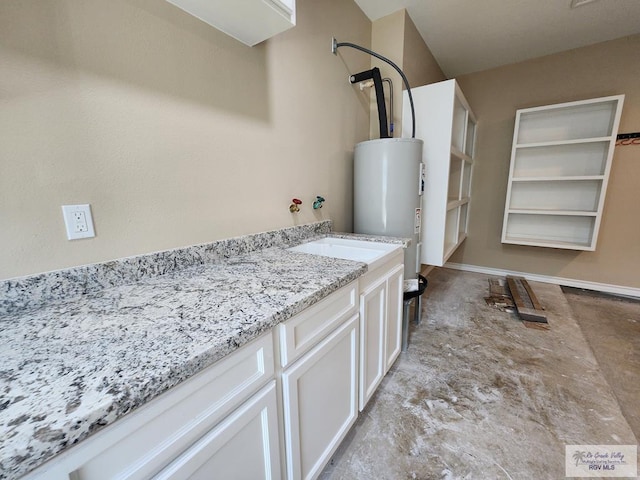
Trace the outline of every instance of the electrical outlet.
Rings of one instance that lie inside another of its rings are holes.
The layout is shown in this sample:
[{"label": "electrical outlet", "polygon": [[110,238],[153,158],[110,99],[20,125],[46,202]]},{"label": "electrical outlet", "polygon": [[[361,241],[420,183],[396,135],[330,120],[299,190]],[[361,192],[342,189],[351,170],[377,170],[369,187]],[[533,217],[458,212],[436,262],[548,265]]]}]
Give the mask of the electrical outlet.
[{"label": "electrical outlet", "polygon": [[73,212],[73,219],[74,223],[73,225],[74,229],[74,233],[80,233],[87,232],[88,228],[85,214],[81,211]]},{"label": "electrical outlet", "polygon": [[84,205],[66,205],[62,206],[63,215],[67,233],[67,237],[69,240],[95,237],[93,222],[89,203]]}]

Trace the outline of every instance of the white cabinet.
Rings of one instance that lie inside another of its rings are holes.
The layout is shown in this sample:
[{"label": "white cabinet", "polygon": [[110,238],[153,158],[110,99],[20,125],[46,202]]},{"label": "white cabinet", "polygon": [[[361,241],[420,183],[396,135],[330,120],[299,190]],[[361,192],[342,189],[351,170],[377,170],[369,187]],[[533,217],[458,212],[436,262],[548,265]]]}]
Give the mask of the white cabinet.
[{"label": "white cabinet", "polygon": [[279,325],[281,357],[281,365],[285,368],[282,374],[282,388],[287,478],[291,480],[316,478],[357,418],[358,341],[357,282],[353,282],[300,314]]},{"label": "white cabinet", "polygon": [[377,282],[361,291],[360,301],[361,331],[360,380],[360,410],[362,410],[373,394],[384,376],[385,358],[384,360],[385,340],[386,294],[386,278],[380,278]]},{"label": "white cabinet", "polygon": [[595,250],[624,95],[517,110],[502,235],[502,243],[580,250]]},{"label": "white cabinet", "polygon": [[[48,462],[27,476],[28,479],[53,480],[148,479],[165,469],[169,463],[178,458],[183,460],[186,469],[205,466],[210,462],[217,465],[223,457],[218,452],[232,452],[250,460],[252,465],[240,465],[247,472],[263,472],[265,476],[251,476],[234,478],[278,478],[280,470],[280,455],[273,401],[274,355],[272,334],[268,333],[239,349],[232,354],[172,389],[71,449]],[[259,430],[265,434],[258,440],[240,445],[230,432],[246,437]]]},{"label": "white cabinet", "polygon": [[401,352],[402,328],[403,315],[404,269],[401,264],[390,271],[386,277],[387,295],[387,304],[385,334],[385,367],[384,372],[387,373]]},{"label": "white cabinet", "polygon": [[[423,161],[425,165],[425,187],[422,199],[422,236],[421,263],[441,267],[466,238],[467,231],[476,129],[476,119],[456,81],[453,79],[412,89],[416,116],[416,138],[424,140]],[[404,92],[403,135],[410,135],[411,119],[407,93]]]},{"label": "white cabinet", "polygon": [[279,450],[277,405],[275,381],[271,381],[268,386],[252,397],[214,429],[198,441],[160,473],[153,480],[209,480],[214,478],[244,480],[276,480],[281,479]]},{"label": "white cabinet", "polygon": [[394,254],[382,265],[364,275],[360,280],[360,367],[359,390],[359,408],[361,412],[373,395],[383,378],[399,355],[401,348],[403,282],[404,272],[402,251]]},{"label": "white cabinet", "polygon": [[245,44],[251,46],[255,45],[296,25],[296,10],[295,0],[167,0],[181,9],[218,29]]},{"label": "white cabinet", "polygon": [[286,467],[288,480],[311,479],[318,475],[357,418],[358,411],[362,410],[401,351],[404,264],[402,248],[390,253],[356,282],[344,287],[310,308],[277,326],[282,373]]},{"label": "white cabinet", "polygon": [[316,478],[355,422],[359,411],[371,397],[382,379],[400,353],[402,321],[403,250],[399,248],[390,253],[360,279],[340,289],[298,314],[274,327],[273,331],[253,341],[37,469],[25,478],[32,480],[171,479],[306,479]]},{"label": "white cabinet", "polygon": [[282,374],[282,378],[285,413],[285,446],[287,454],[287,467],[289,480],[317,478],[317,476],[356,420],[358,412],[357,405],[357,381],[358,319],[357,315],[352,317],[338,329]]}]

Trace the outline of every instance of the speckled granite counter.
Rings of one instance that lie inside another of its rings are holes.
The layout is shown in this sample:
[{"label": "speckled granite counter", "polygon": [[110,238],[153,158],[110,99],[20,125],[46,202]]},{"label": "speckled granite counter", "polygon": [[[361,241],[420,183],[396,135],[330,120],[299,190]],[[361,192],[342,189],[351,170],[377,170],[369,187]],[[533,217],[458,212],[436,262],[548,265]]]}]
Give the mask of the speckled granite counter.
[{"label": "speckled granite counter", "polygon": [[329,233],[330,222],[315,224],[67,270],[0,282],[0,348],[2,363],[0,374],[0,478],[16,478],[194,374],[366,272],[366,264],[286,251],[283,247]]}]

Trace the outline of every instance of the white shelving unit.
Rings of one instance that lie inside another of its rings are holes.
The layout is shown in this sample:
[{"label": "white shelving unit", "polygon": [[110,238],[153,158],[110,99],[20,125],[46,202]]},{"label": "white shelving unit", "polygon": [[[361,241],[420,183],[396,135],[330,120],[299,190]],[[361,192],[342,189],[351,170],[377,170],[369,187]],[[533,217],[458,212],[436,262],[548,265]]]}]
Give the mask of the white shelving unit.
[{"label": "white shelving unit", "polygon": [[166,0],[181,9],[205,22],[248,46],[253,46],[284,31],[296,26],[296,5],[295,0],[218,0],[214,1],[204,0]]},{"label": "white shelving unit", "polygon": [[[416,115],[416,137],[424,140],[423,161],[425,165],[425,189],[422,200],[422,249],[420,257],[422,264],[442,266],[467,237],[467,231],[476,128],[476,119],[456,81],[453,79],[412,89]],[[403,136],[411,136],[411,119],[407,93],[404,91],[403,120]]]},{"label": "white shelving unit", "polygon": [[502,243],[591,251],[595,250],[615,143],[624,99],[624,95],[620,95],[574,102],[517,110],[503,226]]}]

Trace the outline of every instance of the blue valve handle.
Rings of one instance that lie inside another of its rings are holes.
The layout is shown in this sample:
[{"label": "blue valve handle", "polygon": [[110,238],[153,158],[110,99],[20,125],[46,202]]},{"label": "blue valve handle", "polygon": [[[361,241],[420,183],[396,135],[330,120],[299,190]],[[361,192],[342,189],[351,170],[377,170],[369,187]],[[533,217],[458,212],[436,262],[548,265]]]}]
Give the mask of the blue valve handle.
[{"label": "blue valve handle", "polygon": [[315,201],[313,203],[313,208],[316,209],[322,208],[323,204],[323,203],[325,200],[323,197],[319,196],[317,196]]}]

